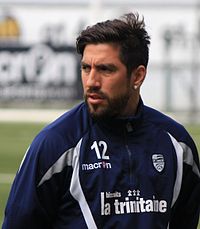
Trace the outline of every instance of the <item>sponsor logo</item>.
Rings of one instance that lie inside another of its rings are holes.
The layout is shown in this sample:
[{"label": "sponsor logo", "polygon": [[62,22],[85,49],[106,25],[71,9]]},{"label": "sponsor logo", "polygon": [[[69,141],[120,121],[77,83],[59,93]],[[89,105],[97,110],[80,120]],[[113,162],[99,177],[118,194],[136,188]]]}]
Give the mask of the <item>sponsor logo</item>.
[{"label": "sponsor logo", "polygon": [[32,46],[23,46],[10,48],[6,47],[5,51],[0,45],[0,101],[3,100],[23,99],[27,100],[42,99],[41,101],[48,99],[52,100],[56,100],[60,99],[60,101],[68,99],[76,99],[79,97],[79,93],[77,89],[79,86],[77,79],[77,59],[75,55],[73,47],[53,47],[43,44],[37,44]]},{"label": "sponsor logo", "polygon": [[153,213],[151,212],[157,213],[155,212],[161,213],[165,213],[167,210],[167,201],[165,200],[158,200],[154,194],[151,198],[146,199],[140,195],[140,190],[132,190],[134,191],[129,190],[126,197],[122,199],[122,194],[119,192],[110,193],[106,192],[101,192],[101,215],[109,215],[114,214],[118,215],[123,214],[146,213]]},{"label": "sponsor logo", "polygon": [[111,169],[111,163],[103,161],[100,162],[90,163],[88,163],[82,164],[82,170],[88,170],[103,169]]},{"label": "sponsor logo", "polygon": [[153,154],[152,156],[152,160],[154,168],[159,172],[162,172],[165,166],[164,156],[161,154]]}]

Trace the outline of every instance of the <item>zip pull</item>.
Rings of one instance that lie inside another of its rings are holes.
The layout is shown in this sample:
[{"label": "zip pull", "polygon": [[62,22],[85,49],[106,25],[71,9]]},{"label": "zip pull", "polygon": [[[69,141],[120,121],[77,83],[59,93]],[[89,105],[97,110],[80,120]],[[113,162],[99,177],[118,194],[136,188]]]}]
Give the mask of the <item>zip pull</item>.
[{"label": "zip pull", "polygon": [[133,128],[130,122],[129,121],[126,125],[126,128],[128,132],[132,132],[133,130]]}]

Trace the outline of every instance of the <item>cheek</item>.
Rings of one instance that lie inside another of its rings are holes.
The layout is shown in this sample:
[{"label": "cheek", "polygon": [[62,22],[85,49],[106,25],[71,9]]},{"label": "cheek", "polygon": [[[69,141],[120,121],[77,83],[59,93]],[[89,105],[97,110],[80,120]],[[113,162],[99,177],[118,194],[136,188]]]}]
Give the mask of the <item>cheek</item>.
[{"label": "cheek", "polygon": [[111,85],[110,83],[109,91],[113,93],[114,94],[123,94],[128,93],[128,91],[130,87],[130,85],[127,80],[119,80],[115,82],[114,81]]},{"label": "cheek", "polygon": [[83,77],[81,77],[82,85],[82,86],[85,91],[86,83],[86,79]]}]

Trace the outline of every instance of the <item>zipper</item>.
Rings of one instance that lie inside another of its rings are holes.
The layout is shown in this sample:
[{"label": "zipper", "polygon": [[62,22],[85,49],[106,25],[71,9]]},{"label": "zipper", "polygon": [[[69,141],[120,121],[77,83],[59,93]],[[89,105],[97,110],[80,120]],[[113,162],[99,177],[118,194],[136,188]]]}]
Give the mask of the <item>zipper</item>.
[{"label": "zipper", "polygon": [[129,182],[132,183],[133,179],[133,173],[132,158],[132,154],[130,149],[127,143],[125,145],[128,155],[129,165]]},{"label": "zipper", "polygon": [[130,184],[133,184],[133,175],[134,177],[133,170],[133,154],[130,149],[128,145],[127,132],[129,132],[133,131],[131,124],[128,122],[124,130],[124,140],[126,151],[128,155],[129,172],[129,180]]}]

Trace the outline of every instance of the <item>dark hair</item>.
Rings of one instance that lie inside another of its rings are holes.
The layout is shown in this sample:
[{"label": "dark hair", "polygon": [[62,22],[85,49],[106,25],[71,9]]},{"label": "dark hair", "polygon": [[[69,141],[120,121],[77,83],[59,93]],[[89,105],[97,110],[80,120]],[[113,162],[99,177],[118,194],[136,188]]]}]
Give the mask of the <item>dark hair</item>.
[{"label": "dark hair", "polygon": [[77,52],[83,56],[84,49],[86,45],[90,44],[107,43],[117,43],[120,47],[120,58],[122,62],[126,65],[128,73],[131,73],[133,69],[137,68],[139,65],[143,65],[147,67],[149,56],[149,52],[150,38],[145,28],[144,17],[140,21],[138,13],[132,14],[134,13],[129,13],[124,15],[119,19],[109,20],[102,22],[96,24],[92,26],[88,26],[85,30],[83,30],[76,40],[76,44]]}]

